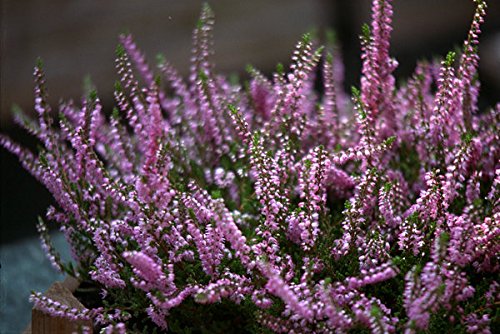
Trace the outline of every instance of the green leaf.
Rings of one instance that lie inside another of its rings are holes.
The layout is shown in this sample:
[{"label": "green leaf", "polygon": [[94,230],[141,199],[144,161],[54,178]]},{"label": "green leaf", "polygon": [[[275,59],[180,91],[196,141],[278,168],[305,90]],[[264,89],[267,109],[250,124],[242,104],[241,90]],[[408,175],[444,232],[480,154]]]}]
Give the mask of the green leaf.
[{"label": "green leaf", "polygon": [[446,232],[442,232],[440,236],[439,237],[439,243],[441,247],[446,247],[450,239],[450,235]]},{"label": "green leaf", "polygon": [[159,52],[156,56],[156,61],[158,65],[160,65],[166,63],[166,58],[164,54],[160,53]]},{"label": "green leaf", "polygon": [[312,161],[310,159],[306,159],[304,162],[306,169],[310,169],[312,164]]},{"label": "green leaf", "polygon": [[203,82],[201,83],[206,83],[208,79],[208,75],[203,71],[205,70],[200,70],[198,73],[198,78]]},{"label": "green leaf", "polygon": [[351,90],[352,94],[355,99],[359,99],[361,94],[360,90],[355,87],[356,86],[351,86]]},{"label": "green leaf", "polygon": [[43,167],[48,167],[48,161],[44,152],[41,152],[39,155],[39,160]]},{"label": "green leaf", "polygon": [[365,23],[365,24],[362,25],[361,30],[362,28],[362,33],[361,38],[364,43],[369,43],[369,42],[371,39],[371,31],[369,25]]},{"label": "green leaf", "polygon": [[276,66],[276,68],[277,74],[282,75],[283,75],[285,71],[284,69],[284,65],[282,63],[278,63]]},{"label": "green leaf", "polygon": [[[94,104],[97,99],[97,91],[95,89],[91,89],[88,93],[88,97],[90,102]],[[90,107],[89,109],[91,109]]]},{"label": "green leaf", "polygon": [[311,43],[311,33],[307,33],[303,34],[302,38],[302,42],[305,44],[307,44]]},{"label": "green leaf", "polygon": [[370,311],[370,315],[373,317],[378,318],[376,319],[380,318],[381,314],[381,311],[379,307],[375,305],[372,305],[372,307]]},{"label": "green leaf", "polygon": [[36,65],[35,66],[40,69],[42,69],[44,67],[44,63],[41,57],[37,57],[36,61]]},{"label": "green leaf", "polygon": [[328,64],[332,64],[333,62],[333,57],[331,53],[329,52],[328,52],[325,57],[325,59]]},{"label": "green leaf", "polygon": [[230,111],[232,115],[238,115],[238,113],[239,113],[237,109],[234,105],[230,104],[228,104],[228,108]]},{"label": "green leaf", "polygon": [[222,193],[223,192],[219,189],[215,189],[211,191],[211,196],[214,200],[215,199],[223,198]]},{"label": "green leaf", "polygon": [[115,120],[119,120],[120,118],[120,111],[117,109],[119,108],[113,107],[112,114],[112,118],[117,119]]},{"label": "green leaf", "polygon": [[392,136],[388,138],[387,138],[384,143],[388,146],[391,146],[394,142],[396,140],[396,136]]},{"label": "green leaf", "polygon": [[472,140],[474,137],[474,135],[473,134],[469,132],[464,132],[466,133],[462,134],[462,138],[461,138],[464,143],[466,144],[470,144]]},{"label": "green leaf", "polygon": [[118,44],[115,50],[116,57],[119,58],[124,57],[126,55],[126,51],[123,45],[121,43],[119,44]]},{"label": "green leaf", "polygon": [[384,184],[384,190],[385,192],[389,192],[391,189],[393,185],[391,182],[388,182]]},{"label": "green leaf", "polygon": [[455,61],[456,53],[457,52],[450,51],[447,55],[445,60],[445,64],[447,67],[451,67]]},{"label": "green leaf", "polygon": [[115,81],[114,87],[116,92],[122,92],[123,90],[122,86],[120,81],[116,80],[118,81]]}]

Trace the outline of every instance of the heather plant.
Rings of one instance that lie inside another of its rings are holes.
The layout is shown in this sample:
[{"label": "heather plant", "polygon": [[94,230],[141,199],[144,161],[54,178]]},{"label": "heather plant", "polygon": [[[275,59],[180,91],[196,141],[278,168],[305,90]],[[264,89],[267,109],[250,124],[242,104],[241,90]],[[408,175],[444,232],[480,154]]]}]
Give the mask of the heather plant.
[{"label": "heather plant", "polygon": [[56,269],[80,280],[85,289],[76,290],[87,308],[83,311],[72,310],[36,292],[31,295],[36,308],[57,316],[93,320],[97,329],[109,333],[135,332],[216,333],[228,332],[327,333],[418,333],[488,333],[499,324],[500,176],[500,105],[479,113],[478,41],[487,3],[477,0],[471,27],[460,53],[451,52],[441,61],[419,62],[412,77],[398,85],[393,74],[398,63],[389,54],[392,12],[391,0],[373,0],[371,26],[364,26],[361,38],[363,63],[360,88],[353,88],[351,96],[344,92],[339,48],[327,42],[323,49],[308,33],[298,42],[288,71],[280,65],[270,79],[249,66],[250,81],[242,85],[217,74],[211,61],[214,15],[206,5],[193,35],[194,45],[189,78],[185,79],[161,56],[155,73],[129,35],[122,35],[115,60],[119,79],[114,94],[117,108],[106,114],[94,90],[79,104],[70,101],[60,105],[57,119],[49,106],[41,63],[34,68],[36,121],[18,114],[17,121],[40,140],[42,147],[37,155],[2,136],[0,144],[20,158],[21,164],[52,192],[56,205],[48,208],[45,220],[55,225],[67,236],[75,263],[63,263],[51,245],[44,220],[38,222],[44,248]]}]

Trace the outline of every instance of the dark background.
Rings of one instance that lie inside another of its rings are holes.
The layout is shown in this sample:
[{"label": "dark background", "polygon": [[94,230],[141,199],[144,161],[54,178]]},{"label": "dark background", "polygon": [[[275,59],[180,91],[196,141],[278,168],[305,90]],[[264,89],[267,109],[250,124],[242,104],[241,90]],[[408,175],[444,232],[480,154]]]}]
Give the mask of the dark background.
[{"label": "dark background", "polygon": [[[113,83],[116,79],[114,64],[114,51],[119,33],[125,31],[133,33],[140,47],[153,62],[156,54],[162,52],[183,74],[187,73],[192,33],[203,1],[149,0],[142,1],[56,0],[1,0],[1,65],[0,79],[1,107],[0,111],[1,131],[30,147],[35,147],[36,143],[12,124],[11,106],[15,103],[32,114],[33,87],[31,74],[35,60],[39,55],[44,60],[50,98],[54,108],[60,98],[78,100],[82,89],[83,77],[90,75],[106,108],[111,108]],[[362,23],[369,22],[370,0],[325,1],[320,0],[246,1],[219,0],[209,2],[216,13],[215,44],[217,70],[226,73],[240,73],[249,62],[268,74],[278,62],[287,63],[295,44],[303,33],[313,28],[334,27],[342,45],[346,72],[346,86],[358,85],[360,66],[358,37]],[[400,63],[395,75],[404,78],[411,74],[417,60],[445,54],[456,46],[460,46],[468,31],[474,8],[471,0],[395,0],[394,5],[394,26],[391,51]],[[49,193],[20,167],[16,159],[0,148],[0,241],[3,245],[34,234],[37,215],[43,215],[51,200]],[[481,78],[483,83],[481,104],[483,108],[500,100],[500,1],[491,1],[481,39]]]},{"label": "dark background", "polygon": [[[187,74],[192,33],[203,1],[194,0],[0,0],[0,132],[5,133],[27,146],[35,148],[37,143],[12,124],[11,108],[14,103],[33,115],[33,86],[31,74],[37,57],[43,57],[51,102],[54,110],[60,98],[78,100],[82,91],[83,77],[90,75],[107,110],[111,109],[113,84],[116,78],[114,67],[114,53],[119,33],[125,31],[133,33],[140,48],[153,60],[158,52],[162,52],[183,74]],[[303,33],[313,28],[334,27],[342,46],[346,71],[346,87],[359,84],[360,56],[358,36],[363,22],[369,22],[370,0],[215,0],[209,2],[216,13],[215,44],[217,69],[221,72],[242,74],[246,64],[250,63],[269,74],[278,62],[287,63],[295,44]],[[56,279],[62,279],[51,268],[42,251],[35,235],[36,216],[43,214],[52,200],[48,192],[23,170],[15,158],[0,148],[0,281],[0,333],[20,333],[29,322],[31,305],[28,301],[30,290],[43,291]],[[411,74],[417,60],[442,55],[462,44],[470,25],[474,9],[472,0],[395,0],[391,54],[397,58],[400,64],[396,72],[397,78],[406,78]],[[480,102],[482,110],[500,100],[500,0],[489,0],[490,6],[481,38],[481,71],[482,89]],[[53,234],[56,247],[68,258],[68,248],[60,234]]]}]

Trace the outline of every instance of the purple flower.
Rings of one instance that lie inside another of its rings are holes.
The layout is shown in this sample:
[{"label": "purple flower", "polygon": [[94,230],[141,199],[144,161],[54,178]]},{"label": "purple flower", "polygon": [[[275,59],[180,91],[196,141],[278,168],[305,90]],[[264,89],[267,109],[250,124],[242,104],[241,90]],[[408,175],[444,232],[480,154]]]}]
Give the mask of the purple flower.
[{"label": "purple flower", "polygon": [[[114,94],[116,108],[109,114],[94,91],[79,102],[61,102],[58,122],[53,119],[41,63],[34,68],[36,119],[18,113],[15,121],[36,138],[42,147],[37,155],[0,134],[0,145],[20,159],[23,166],[53,194],[56,203],[47,210],[45,221],[58,225],[70,244],[76,265],[65,265],[50,243],[44,221],[38,225],[43,247],[55,269],[93,283],[104,300],[101,308],[76,310],[36,293],[31,296],[35,307],[56,316],[93,321],[106,332],[126,332],[125,326],[139,330],[143,320],[167,331],[173,311],[190,312],[185,318],[219,315],[221,302],[241,305],[242,318],[255,314],[258,324],[278,333],[341,333],[365,329],[377,333],[429,331],[439,321],[449,321],[470,332],[488,333],[498,295],[498,262],[500,227],[500,104],[479,114],[478,42],[486,6],[483,0],[475,0],[476,10],[461,54],[451,52],[442,60],[418,63],[412,78],[397,84],[393,74],[398,62],[389,55],[392,28],[392,0],[372,0],[372,24],[363,28],[361,88],[353,88],[351,100],[343,90],[343,69],[339,47],[329,42],[324,48],[308,33],[296,45],[288,71],[281,65],[269,78],[251,66],[247,86],[216,73],[212,60],[214,13],[205,5],[193,34],[193,48],[189,77],[185,80],[163,56],[158,60],[159,77],[129,35],[121,35],[116,60],[118,79]],[[405,285],[402,298],[390,287]],[[447,314],[445,319],[435,319],[435,314]]]}]

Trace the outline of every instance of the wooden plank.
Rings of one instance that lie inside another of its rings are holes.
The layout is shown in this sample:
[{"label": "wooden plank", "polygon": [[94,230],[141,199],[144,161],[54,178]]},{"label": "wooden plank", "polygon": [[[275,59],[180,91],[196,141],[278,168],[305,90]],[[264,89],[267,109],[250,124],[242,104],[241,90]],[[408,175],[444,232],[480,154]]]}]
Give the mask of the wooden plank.
[{"label": "wooden plank", "polygon": [[[92,321],[88,320],[75,321],[59,317],[54,317],[34,308],[33,307],[31,327],[24,332],[26,334],[53,334],[80,333],[84,326],[90,329],[86,333],[92,333]],[[84,306],[74,297],[73,293],[80,283],[75,279],[70,277],[61,282],[56,282],[43,294],[47,297],[66,305],[71,308],[75,308],[79,310],[84,309]]]}]

